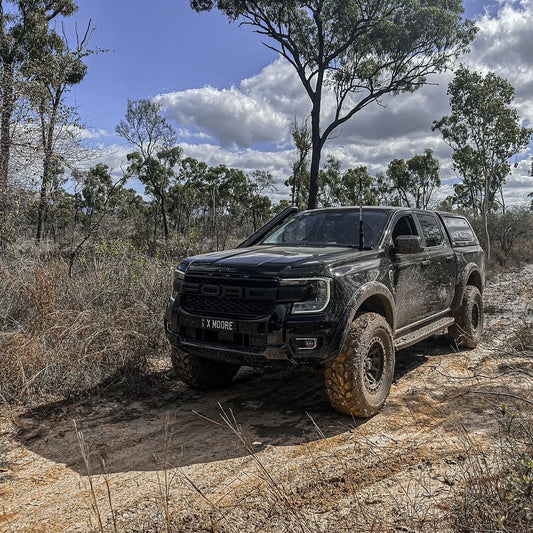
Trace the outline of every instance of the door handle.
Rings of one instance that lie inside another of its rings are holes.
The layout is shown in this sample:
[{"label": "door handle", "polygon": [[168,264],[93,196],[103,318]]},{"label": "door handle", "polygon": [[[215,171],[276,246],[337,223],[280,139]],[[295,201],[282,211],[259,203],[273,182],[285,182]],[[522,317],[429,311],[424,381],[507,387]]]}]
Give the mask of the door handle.
[{"label": "door handle", "polygon": [[428,259],[424,260],[421,261],[421,266],[424,267],[425,267],[429,266],[430,262],[430,260]]}]

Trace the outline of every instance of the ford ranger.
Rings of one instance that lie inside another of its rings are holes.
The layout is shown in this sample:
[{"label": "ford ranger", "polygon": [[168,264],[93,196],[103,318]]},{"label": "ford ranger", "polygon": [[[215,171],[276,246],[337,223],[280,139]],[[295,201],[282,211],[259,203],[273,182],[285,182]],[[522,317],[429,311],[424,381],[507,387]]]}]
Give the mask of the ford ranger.
[{"label": "ford ranger", "polygon": [[436,334],[446,334],[457,347],[472,348],[479,342],[483,327],[484,253],[468,221],[458,214],[397,207],[341,207],[297,212],[296,208],[288,208],[234,249],[184,258],[175,270],[172,293],[165,312],[165,330],[172,347],[173,366],[179,378],[191,387],[205,389],[223,386],[231,380],[241,366],[282,365],[322,365],[325,369],[325,386],[332,406],[342,413],[364,417],[372,416],[381,409],[389,393],[394,374],[395,352]]}]

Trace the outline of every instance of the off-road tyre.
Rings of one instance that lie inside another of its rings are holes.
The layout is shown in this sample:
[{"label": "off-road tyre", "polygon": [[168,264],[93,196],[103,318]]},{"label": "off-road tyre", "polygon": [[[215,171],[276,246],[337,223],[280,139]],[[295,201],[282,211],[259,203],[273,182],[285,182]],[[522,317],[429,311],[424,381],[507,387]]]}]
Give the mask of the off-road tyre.
[{"label": "off-road tyre", "polygon": [[358,417],[370,417],[379,412],[388,396],[393,379],[395,360],[395,353],[392,332],[385,318],[375,313],[365,313],[353,321],[347,334],[343,345],[337,357],[325,365],[325,384],[331,405],[339,412]]},{"label": "off-road tyre", "polygon": [[207,359],[196,355],[188,353],[173,347],[171,355],[173,368],[178,378],[193,389],[207,390],[222,387],[230,382],[241,366],[229,363]]},{"label": "off-road tyre", "polygon": [[475,348],[481,339],[483,328],[483,303],[481,294],[477,287],[469,285],[465,289],[462,300],[461,305],[454,314],[455,322],[448,330],[448,338],[456,345],[461,348]]}]

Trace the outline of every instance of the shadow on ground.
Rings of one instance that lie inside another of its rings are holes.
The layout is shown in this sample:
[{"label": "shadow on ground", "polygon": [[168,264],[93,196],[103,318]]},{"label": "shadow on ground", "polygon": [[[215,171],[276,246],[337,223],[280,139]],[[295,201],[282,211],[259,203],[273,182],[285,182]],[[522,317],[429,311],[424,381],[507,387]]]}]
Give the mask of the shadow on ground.
[{"label": "shadow on ground", "polygon": [[[21,417],[20,442],[30,450],[54,462],[61,463],[83,474],[87,474],[87,465],[82,461],[79,440],[74,423],[90,449],[92,473],[101,472],[101,459],[105,460],[106,469],[109,473],[142,470],[158,470],[163,468],[163,457],[172,464],[182,466],[223,460],[247,455],[248,451],[239,442],[233,431],[224,421],[224,417],[234,420],[255,450],[260,451],[269,446],[284,446],[297,445],[346,432],[364,423],[365,419],[356,419],[339,414],[331,408],[325,391],[322,369],[293,369],[270,371],[245,368],[240,371],[230,386],[220,390],[205,392],[194,391],[177,381],[170,370],[150,374],[142,395],[131,396],[120,390],[101,387],[87,394],[82,400],[49,404],[33,410]],[[450,352],[450,346],[431,340],[398,353],[395,377],[396,383],[426,361],[426,352],[436,355]]]}]

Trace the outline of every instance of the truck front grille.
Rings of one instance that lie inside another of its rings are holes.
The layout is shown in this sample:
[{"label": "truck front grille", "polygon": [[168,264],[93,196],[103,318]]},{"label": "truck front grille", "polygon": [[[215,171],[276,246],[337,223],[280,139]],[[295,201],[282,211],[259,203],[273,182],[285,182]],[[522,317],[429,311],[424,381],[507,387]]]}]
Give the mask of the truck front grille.
[{"label": "truck front grille", "polygon": [[184,310],[193,314],[231,316],[238,316],[244,319],[262,317],[266,316],[273,311],[273,306],[272,302],[257,300],[248,300],[233,298],[211,297],[203,295],[185,294],[182,303]]},{"label": "truck front grille", "polygon": [[234,317],[244,320],[265,317],[272,313],[276,305],[277,291],[277,281],[270,279],[239,277],[220,277],[205,275],[189,275],[185,280],[180,289],[181,297],[180,303],[183,309],[189,313],[204,316]]}]

